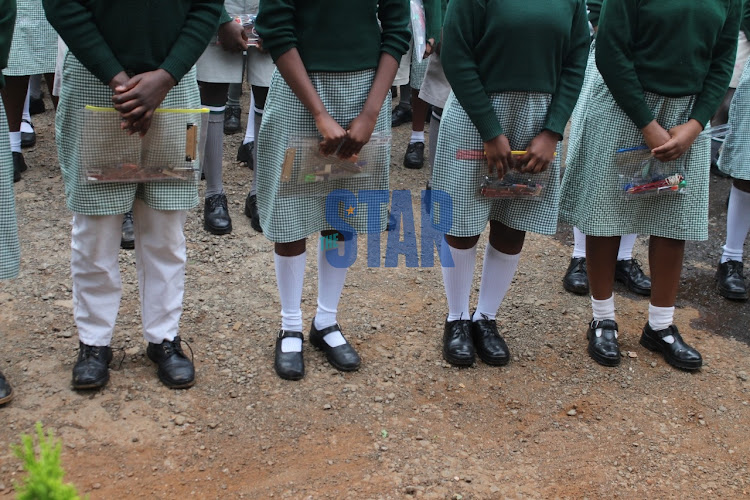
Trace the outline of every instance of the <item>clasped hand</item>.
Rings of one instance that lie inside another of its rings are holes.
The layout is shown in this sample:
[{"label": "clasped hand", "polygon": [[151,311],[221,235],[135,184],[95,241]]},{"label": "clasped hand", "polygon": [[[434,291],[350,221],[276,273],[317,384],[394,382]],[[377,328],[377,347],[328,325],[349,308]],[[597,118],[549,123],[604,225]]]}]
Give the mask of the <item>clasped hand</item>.
[{"label": "clasped hand", "polygon": [[345,130],[329,115],[326,112],[316,119],[316,126],[323,138],[319,146],[320,153],[326,156],[335,154],[342,159],[347,159],[359,153],[363,146],[369,142],[377,121],[377,117],[374,118],[361,114],[351,121],[347,130]]},{"label": "clasped hand", "polygon": [[161,68],[156,70],[135,75],[131,78],[124,72],[120,72],[110,81],[109,86],[114,92],[112,99],[115,109],[120,113],[122,121],[121,128],[130,134],[139,133],[142,137],[148,130],[155,111],[162,102],[168,93],[177,83],[169,73]]}]

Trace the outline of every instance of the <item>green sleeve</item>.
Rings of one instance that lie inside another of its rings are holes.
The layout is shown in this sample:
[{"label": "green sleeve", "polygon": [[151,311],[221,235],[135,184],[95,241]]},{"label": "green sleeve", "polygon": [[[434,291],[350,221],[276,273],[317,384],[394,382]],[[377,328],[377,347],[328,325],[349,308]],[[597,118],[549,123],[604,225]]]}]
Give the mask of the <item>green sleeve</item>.
[{"label": "green sleeve", "polygon": [[741,28],[747,38],[750,42],[750,0],[745,0],[744,4],[743,13],[743,17],[741,25]]},{"label": "green sleeve", "polygon": [[562,137],[566,126],[580,93],[584,77],[590,45],[590,39],[585,0],[579,0],[571,28],[569,46],[561,69],[556,90],[553,96],[547,115],[544,128],[557,133]]},{"label": "green sleeve", "polygon": [[411,35],[409,27],[410,13],[410,5],[408,0],[380,0],[378,8],[378,17],[382,28],[381,43],[381,53],[386,53],[392,56],[399,63],[401,59],[401,56],[408,51]]},{"label": "green sleeve", "polygon": [[0,88],[4,87],[4,80],[1,72],[7,67],[7,65],[15,23],[16,13],[16,0],[0,0]]},{"label": "green sleeve", "polygon": [[224,6],[222,5],[220,18],[219,19],[219,25],[232,21],[234,18],[228,14]]},{"label": "green sleeve", "polygon": [[638,0],[618,0],[607,2],[603,5],[596,39],[596,64],[603,79],[617,103],[639,129],[644,127],[655,118],[645,100],[644,90],[637,75],[634,64],[631,46],[637,23]]},{"label": "green sleeve", "polygon": [[113,77],[124,69],[104,39],[94,20],[93,14],[84,4],[82,0],[43,0],[43,4],[48,21],[78,59],[90,72],[106,85],[111,81]]},{"label": "green sleeve", "polygon": [[488,141],[502,134],[503,130],[481,81],[477,60],[482,54],[475,54],[475,48],[484,31],[484,23],[487,15],[484,0],[455,0],[449,3],[443,28],[443,34],[441,58],[445,74],[458,100],[479,132],[483,141]]},{"label": "green sleeve", "polygon": [[295,6],[293,0],[264,0],[260,3],[259,12],[256,21],[256,29],[262,41],[263,48],[269,52],[275,62],[286,52],[296,47],[298,42],[295,30],[294,19]]},{"label": "green sleeve", "polygon": [[426,39],[433,38],[437,44],[440,38],[440,32],[442,25],[442,11],[441,0],[424,0],[424,4],[426,24]]},{"label": "green sleeve", "polygon": [[595,29],[598,26],[600,14],[602,8],[603,0],[587,0],[588,20]]},{"label": "green sleeve", "polygon": [[710,65],[703,83],[703,89],[698,95],[690,116],[704,125],[709,121],[718,108],[725,95],[732,77],[737,50],[738,35],[742,13],[742,0],[732,0],[726,20],[713,51]]},{"label": "green sleeve", "polygon": [[178,84],[182,78],[192,67],[207,47],[213,35],[217,32],[219,20],[223,6],[223,0],[193,0],[191,8],[187,15],[179,35],[165,59],[159,67],[171,74]]}]

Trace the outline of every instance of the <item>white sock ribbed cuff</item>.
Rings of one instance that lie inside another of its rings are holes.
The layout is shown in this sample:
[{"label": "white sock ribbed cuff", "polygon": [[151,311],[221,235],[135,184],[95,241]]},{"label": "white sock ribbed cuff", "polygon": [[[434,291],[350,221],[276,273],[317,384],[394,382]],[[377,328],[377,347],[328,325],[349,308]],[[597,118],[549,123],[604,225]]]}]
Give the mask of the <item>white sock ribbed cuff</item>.
[{"label": "white sock ribbed cuff", "polygon": [[469,304],[469,300],[476,261],[477,246],[467,249],[459,249],[450,247],[444,238],[442,244],[447,246],[452,258],[454,267],[441,267],[442,271],[444,284],[449,311],[447,321],[453,321],[461,319],[470,320]]},{"label": "white sock ribbed cuff", "polygon": [[318,250],[318,295],[316,316],[314,320],[315,326],[318,330],[324,329],[337,323],[337,310],[347,273],[348,267],[339,268],[331,265],[326,257],[326,252],[340,252],[342,246],[346,244],[344,241],[339,241],[337,249],[323,250],[319,244]]},{"label": "white sock ribbed cuff", "polygon": [[632,252],[635,242],[637,234],[628,234],[621,236],[620,243],[617,260],[619,261],[632,259]]},{"label": "white sock ribbed cuff", "polygon": [[[203,106],[209,110],[209,113],[213,114],[220,113],[224,113],[226,108],[226,106]],[[210,119],[210,114],[209,117]]]},{"label": "white sock ribbed cuff", "polygon": [[410,144],[411,144],[419,142],[425,143],[425,135],[424,131],[412,131],[411,134],[410,140]]},{"label": "white sock ribbed cuff", "polygon": [[513,255],[503,253],[488,244],[485,253],[477,308],[471,320],[476,321],[484,318],[495,319],[498,310],[511,284],[520,260],[520,253]]},{"label": "white sock ribbed cuff", "polygon": [[280,256],[274,252],[274,259],[278,289],[282,308],[281,311],[281,329],[289,331],[302,332],[303,326],[302,321],[301,302],[301,298],[304,281],[304,275],[306,260],[306,251],[301,254],[290,257]]},{"label": "white sock ribbed cuff", "polygon": [[602,300],[598,300],[591,297],[593,317],[594,321],[610,320],[615,321],[615,311],[614,294],[610,298]]},{"label": "white sock ribbed cuff", "polygon": [[743,256],[743,249],[744,243],[750,230],[750,193],[745,192],[732,186],[730,193],[729,204],[727,212],[727,234],[721,260],[722,263],[731,260],[742,262]]},{"label": "white sock ribbed cuff", "polygon": [[572,258],[586,258],[586,236],[576,227],[573,228],[574,242],[574,248]]},{"label": "white sock ribbed cuff", "polygon": [[[655,331],[664,330],[673,324],[675,307],[658,307],[649,303],[649,318],[648,322],[650,327]],[[670,342],[665,336],[665,341],[671,343],[675,340],[672,338]]]},{"label": "white sock ribbed cuff", "polygon": [[10,148],[12,152],[21,152],[21,131],[15,132],[9,132]]}]

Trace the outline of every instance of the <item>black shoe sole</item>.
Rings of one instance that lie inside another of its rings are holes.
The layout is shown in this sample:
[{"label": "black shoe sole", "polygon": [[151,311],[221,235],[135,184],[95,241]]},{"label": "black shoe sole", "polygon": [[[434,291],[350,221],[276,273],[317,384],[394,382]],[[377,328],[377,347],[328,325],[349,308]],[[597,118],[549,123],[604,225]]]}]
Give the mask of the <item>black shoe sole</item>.
[{"label": "black shoe sole", "polygon": [[574,294],[579,295],[585,295],[589,293],[589,289],[587,286],[586,288],[578,287],[571,285],[564,279],[563,280],[563,286],[565,290]]},{"label": "black shoe sole", "polygon": [[610,367],[614,367],[619,365],[621,361],[621,357],[619,355],[616,359],[614,358],[609,358],[602,356],[593,349],[590,341],[588,345],[587,351],[590,357],[599,364],[603,366]]},{"label": "black shoe sole", "polygon": [[310,336],[310,343],[319,350],[323,352],[326,356],[327,361],[335,368],[340,371],[347,372],[351,372],[359,370],[361,362],[354,366],[350,366],[342,365],[338,363],[330,356],[328,351],[328,347],[324,340],[320,339]]},{"label": "black shoe sole", "polygon": [[212,226],[211,226],[204,222],[204,230],[205,230],[210,233],[216,235],[223,235],[228,234],[232,232],[232,227],[231,225],[226,228],[222,229],[217,229]]},{"label": "black shoe sole", "polygon": [[109,373],[107,373],[107,376],[101,380],[85,384],[76,384],[74,381],[72,384],[73,389],[78,390],[82,390],[99,389],[103,387],[108,383],[109,379]]},{"label": "black shoe sole", "polygon": [[279,370],[275,369],[277,376],[285,380],[293,381],[297,381],[302,379],[304,378],[304,374],[291,376],[279,371]]},{"label": "black shoe sole", "polygon": [[639,341],[639,344],[650,351],[660,353],[666,362],[670,365],[679,369],[690,371],[695,371],[701,368],[703,362],[697,363],[688,363],[675,359],[664,352],[662,350],[659,345],[650,339],[642,335]]},{"label": "black shoe sole", "polygon": [[0,400],[0,406],[4,405],[10,402],[14,397],[14,392],[11,388],[11,392],[5,397],[1,399]]},{"label": "black shoe sole", "polygon": [[189,382],[177,384],[171,382],[164,379],[160,377],[158,377],[161,382],[167,387],[171,389],[184,389],[192,387],[195,383],[195,379]]},{"label": "black shoe sole", "polygon": [[120,248],[130,250],[134,249],[135,245],[135,244],[134,240],[121,240]]},{"label": "black shoe sole", "polygon": [[423,168],[424,164],[423,162],[418,164],[414,163],[410,163],[404,162],[404,167],[408,169],[416,170],[421,169]]},{"label": "black shoe sole", "polygon": [[746,291],[744,294],[736,292],[732,292],[722,288],[721,286],[717,285],[717,289],[719,294],[723,297],[727,299],[740,302],[744,302],[748,300],[749,296]]},{"label": "black shoe sole", "polygon": [[21,144],[22,149],[30,148],[35,146],[37,141],[36,142],[36,137],[34,136],[33,140],[22,141]]},{"label": "black shoe sole", "polygon": [[489,357],[477,352],[477,357],[484,363],[491,366],[504,366],[508,364],[510,360],[510,357],[504,358],[495,358]]},{"label": "black shoe sole", "polygon": [[456,358],[450,355],[447,351],[443,350],[443,356],[444,360],[454,366],[461,367],[469,367],[475,363],[475,358]]}]

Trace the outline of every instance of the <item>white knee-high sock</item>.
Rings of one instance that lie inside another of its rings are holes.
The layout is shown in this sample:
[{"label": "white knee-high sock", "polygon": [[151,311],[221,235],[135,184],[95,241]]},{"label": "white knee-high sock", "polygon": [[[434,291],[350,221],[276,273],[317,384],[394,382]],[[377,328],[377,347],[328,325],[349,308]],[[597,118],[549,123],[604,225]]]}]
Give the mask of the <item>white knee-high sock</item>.
[{"label": "white knee-high sock", "polygon": [[572,258],[586,258],[586,236],[576,227],[573,228],[574,242],[574,248]]},{"label": "white knee-high sock", "polygon": [[632,259],[632,252],[634,244],[636,240],[636,234],[629,234],[621,236],[620,243],[617,260],[628,260]]},{"label": "white knee-high sock", "polygon": [[[321,330],[337,323],[337,309],[347,274],[348,268],[338,268],[331,265],[326,258],[326,252],[339,252],[339,249],[332,249],[324,251],[319,244],[318,253],[318,294],[316,315],[314,319],[315,329]],[[342,345],[346,342],[340,331],[328,333],[323,340],[332,347]],[[339,241],[339,247],[345,245],[345,241]]]},{"label": "white knee-high sock", "polygon": [[459,249],[451,247],[444,238],[442,244],[444,247],[443,251],[448,250],[452,258],[454,266],[450,267],[441,266],[449,312],[447,321],[464,320],[470,320],[469,305],[469,301],[475,266],[476,262],[477,246],[467,249]]},{"label": "white knee-high sock", "polygon": [[205,198],[223,193],[223,154],[224,136],[223,127],[225,106],[220,107],[208,107],[210,111],[208,119],[207,134],[204,158],[203,170],[206,180]]},{"label": "white knee-high sock", "polygon": [[243,145],[255,141],[255,122],[254,118],[255,114],[254,107],[255,109],[255,103],[253,95],[251,91],[250,100],[249,111],[248,115],[246,131],[245,136],[243,140]]},{"label": "white knee-high sock", "polygon": [[[664,330],[673,324],[675,307],[660,307],[654,306],[649,302],[649,318],[648,322],[650,327],[655,331]],[[674,337],[670,335],[661,339],[670,344],[674,342]]]},{"label": "white knee-high sock", "polygon": [[615,313],[614,294],[610,298],[602,300],[598,300],[591,297],[593,317],[594,321],[610,320],[615,321]]},{"label": "white knee-high sock", "polygon": [[[306,251],[299,255],[290,257],[280,256],[274,252],[274,259],[277,282],[282,308],[281,313],[281,329],[289,331],[302,332],[302,326],[301,297],[303,288],[306,259]],[[301,339],[285,338],[282,342],[282,352],[299,352],[302,348]]]},{"label": "white knee-high sock", "polygon": [[727,216],[727,235],[721,259],[721,263],[731,260],[742,262],[743,254],[743,245],[750,229],[750,193],[742,191],[732,186],[730,194]]},{"label": "white knee-high sock", "polygon": [[[30,101],[30,91],[27,91],[27,93],[22,114],[22,120],[20,130],[21,132],[30,133],[35,131],[30,124],[31,122],[31,117],[29,109]],[[28,121],[30,123],[26,123],[24,120]]]},{"label": "white knee-high sock", "polygon": [[473,321],[484,319],[495,319],[498,310],[510,286],[518,266],[520,258],[520,253],[513,255],[502,253],[488,243],[484,258],[480,288],[477,308],[473,316]]}]

